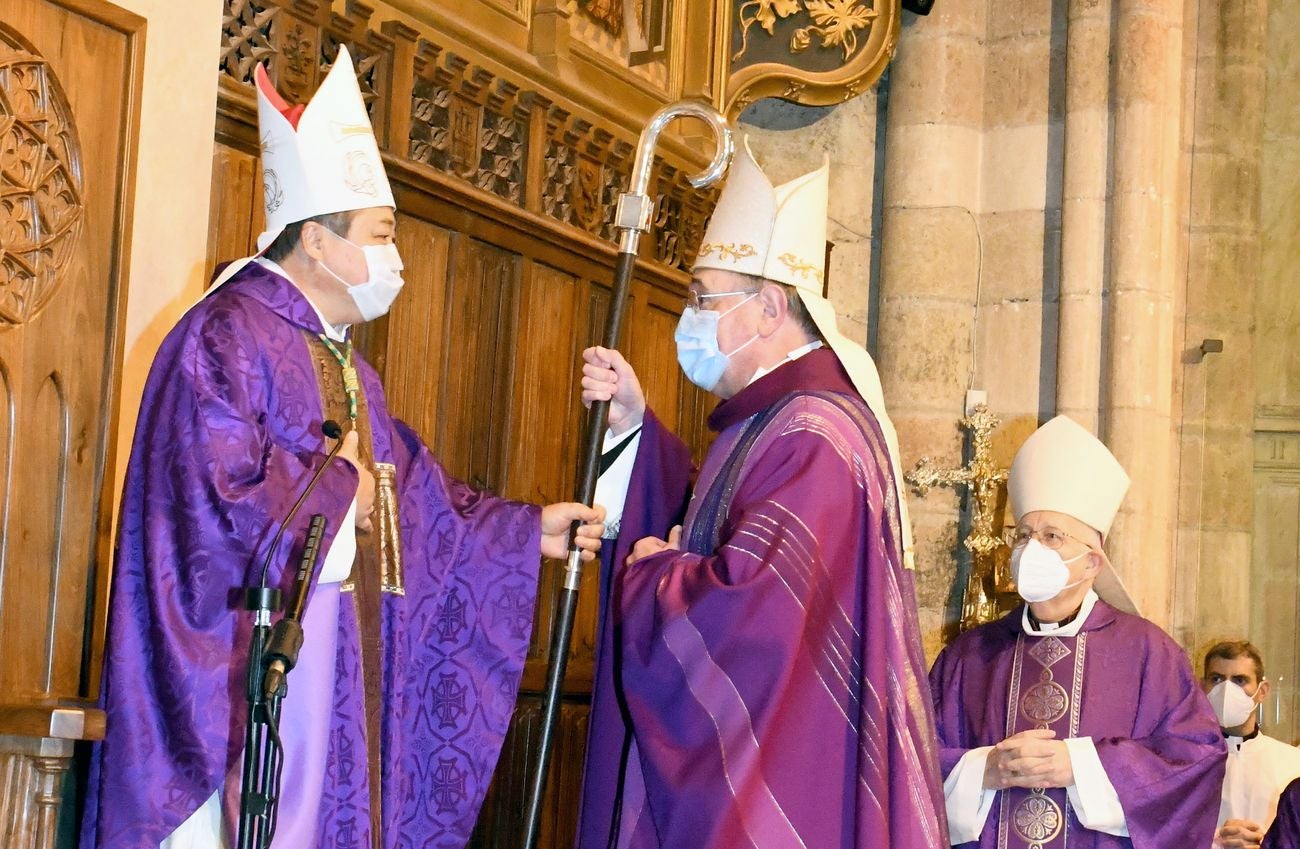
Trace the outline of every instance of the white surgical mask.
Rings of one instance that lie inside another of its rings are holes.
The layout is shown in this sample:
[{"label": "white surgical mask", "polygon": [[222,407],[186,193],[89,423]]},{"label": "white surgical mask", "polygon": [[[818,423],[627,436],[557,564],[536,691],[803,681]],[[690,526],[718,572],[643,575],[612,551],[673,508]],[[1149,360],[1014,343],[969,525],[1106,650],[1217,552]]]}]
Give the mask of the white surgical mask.
[{"label": "white surgical mask", "polygon": [[1085,556],[1090,552],[1085,552],[1067,561],[1063,559],[1059,553],[1044,546],[1036,539],[1031,538],[1026,545],[1013,551],[1011,559],[1012,576],[1016,584],[1018,594],[1026,601],[1032,603],[1050,600],[1065,590],[1078,585],[1082,580],[1069,583],[1069,564]]},{"label": "white surgical mask", "polygon": [[363,251],[369,276],[365,282],[358,284],[350,284],[319,259],[318,262],[325,271],[345,285],[349,295],[365,321],[371,321],[386,314],[403,286],[404,281],[400,273],[404,267],[395,244],[389,243],[377,245],[358,245],[326,228],[327,232],[344,242]]},{"label": "white surgical mask", "polygon": [[720,320],[758,295],[754,293],[723,313],[710,310],[699,310],[689,306],[684,309],[674,334],[679,364],[690,381],[701,388],[711,392],[716,387],[726,369],[729,358],[759,338],[758,333],[730,353],[724,354],[719,347],[717,333]]},{"label": "white surgical mask", "polygon": [[1229,680],[1224,680],[1213,687],[1207,695],[1222,728],[1234,728],[1245,724],[1256,706],[1254,698],[1245,692],[1241,686]]}]

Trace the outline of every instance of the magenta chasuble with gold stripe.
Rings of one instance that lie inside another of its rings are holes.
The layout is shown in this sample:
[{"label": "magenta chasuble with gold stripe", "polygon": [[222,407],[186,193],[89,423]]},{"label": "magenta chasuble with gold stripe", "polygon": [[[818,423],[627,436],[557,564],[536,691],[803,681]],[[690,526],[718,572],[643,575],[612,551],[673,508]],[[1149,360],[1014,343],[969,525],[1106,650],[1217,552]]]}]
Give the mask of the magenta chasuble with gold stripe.
[{"label": "magenta chasuble with gold stripe", "polygon": [[617,546],[604,561],[598,658],[578,844],[583,849],[680,849],[927,849],[947,843],[933,722],[925,680],[911,572],[903,568],[894,482],[880,429],[831,352],[820,349],[780,367],[718,407],[709,422],[720,434],[707,455],[685,517],[682,551],[667,551],[627,567],[621,565],[630,544],[643,535],[665,536],[685,496],[690,456],[652,415],[647,415]]}]

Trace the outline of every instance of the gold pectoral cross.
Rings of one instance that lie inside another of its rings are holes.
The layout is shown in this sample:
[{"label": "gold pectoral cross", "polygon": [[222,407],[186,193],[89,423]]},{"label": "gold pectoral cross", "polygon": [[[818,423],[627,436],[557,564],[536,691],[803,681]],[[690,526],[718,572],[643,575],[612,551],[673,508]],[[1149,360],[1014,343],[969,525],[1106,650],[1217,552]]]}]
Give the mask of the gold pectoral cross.
[{"label": "gold pectoral cross", "polygon": [[991,434],[1002,421],[981,404],[959,422],[960,426],[970,432],[972,437],[972,459],[966,467],[954,469],[937,468],[928,457],[922,457],[911,472],[905,473],[904,478],[921,497],[933,487],[968,487],[971,492],[971,532],[964,541],[965,547],[972,552],[973,562],[964,597],[961,627],[963,631],[997,618],[1000,612],[995,596],[1009,587],[995,575],[996,554],[1005,545],[1000,534],[994,532],[997,501],[1002,484],[1007,480],[1008,470],[997,466],[993,459]]}]

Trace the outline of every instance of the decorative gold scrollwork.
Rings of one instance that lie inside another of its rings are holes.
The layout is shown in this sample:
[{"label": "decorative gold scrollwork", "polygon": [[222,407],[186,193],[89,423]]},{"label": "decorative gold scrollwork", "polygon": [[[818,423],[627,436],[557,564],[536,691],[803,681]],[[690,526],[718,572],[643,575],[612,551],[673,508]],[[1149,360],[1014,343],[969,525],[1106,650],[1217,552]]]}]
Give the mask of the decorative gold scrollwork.
[{"label": "decorative gold scrollwork", "polygon": [[726,47],[731,69],[726,92],[727,115],[734,116],[756,99],[773,96],[808,105],[825,105],[841,102],[873,85],[891,58],[899,25],[899,0],[732,0],[730,37],[736,41]]}]

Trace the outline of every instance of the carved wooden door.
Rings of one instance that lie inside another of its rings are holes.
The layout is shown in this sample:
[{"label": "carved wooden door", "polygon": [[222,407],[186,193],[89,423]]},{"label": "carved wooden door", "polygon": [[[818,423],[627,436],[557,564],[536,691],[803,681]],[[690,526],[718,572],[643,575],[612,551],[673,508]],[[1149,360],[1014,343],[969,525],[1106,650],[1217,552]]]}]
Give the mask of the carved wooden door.
[{"label": "carved wooden door", "polygon": [[113,476],[108,448],[113,440],[120,361],[121,302],[128,245],[131,179],[144,21],[99,0],[4,0],[0,23],[0,844],[17,848],[54,846],[61,799],[74,742],[103,735],[103,715],[89,707],[97,696],[109,555]]}]

